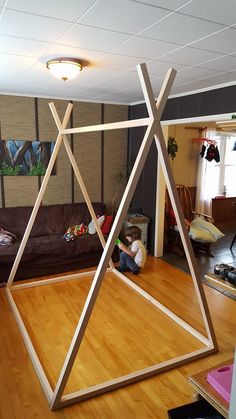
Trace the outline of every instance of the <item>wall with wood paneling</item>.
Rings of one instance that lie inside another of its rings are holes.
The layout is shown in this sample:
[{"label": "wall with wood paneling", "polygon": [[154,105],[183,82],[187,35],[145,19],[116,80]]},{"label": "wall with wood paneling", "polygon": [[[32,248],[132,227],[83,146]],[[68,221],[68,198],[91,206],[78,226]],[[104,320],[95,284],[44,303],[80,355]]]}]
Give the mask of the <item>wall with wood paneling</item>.
[{"label": "wall with wood paneling", "polygon": [[[113,131],[67,135],[80,170],[92,201],[104,201],[110,211],[112,204],[112,199],[116,189],[119,172],[126,177],[127,159],[127,130],[118,130]],[[48,105],[50,101],[54,102],[61,120],[64,115],[68,101],[3,95],[0,98],[0,112],[1,134],[0,140],[4,141],[8,139],[26,140],[55,141],[58,133],[55,123]],[[51,176],[44,196],[43,203],[48,204],[79,202],[84,200],[63,145],[62,144],[56,163],[56,174]],[[94,125],[103,123],[128,119],[128,106],[80,102],[74,102],[72,115],[67,127]],[[42,177],[20,176],[0,176],[0,206],[33,205],[42,181]]]}]

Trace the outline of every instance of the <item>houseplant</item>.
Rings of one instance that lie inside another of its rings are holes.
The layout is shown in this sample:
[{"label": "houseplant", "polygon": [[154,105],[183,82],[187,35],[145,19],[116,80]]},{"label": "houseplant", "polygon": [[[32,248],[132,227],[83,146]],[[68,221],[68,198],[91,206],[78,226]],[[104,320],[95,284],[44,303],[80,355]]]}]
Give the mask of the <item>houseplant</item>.
[{"label": "houseplant", "polygon": [[167,148],[168,154],[171,158],[173,161],[176,156],[176,154],[178,150],[178,145],[174,137],[172,136],[168,138],[168,143]]}]

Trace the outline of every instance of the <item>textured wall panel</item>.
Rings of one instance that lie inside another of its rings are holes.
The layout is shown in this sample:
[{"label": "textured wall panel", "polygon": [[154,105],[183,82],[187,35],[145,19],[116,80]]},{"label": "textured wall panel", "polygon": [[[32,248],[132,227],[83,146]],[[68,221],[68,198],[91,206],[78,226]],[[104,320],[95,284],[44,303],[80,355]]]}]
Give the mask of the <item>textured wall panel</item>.
[{"label": "textured wall panel", "polygon": [[[101,201],[101,132],[78,134],[74,135],[74,155],[88,192],[90,197],[91,201]],[[101,123],[101,105],[94,103],[78,102],[74,103],[73,116],[73,127],[95,125]],[[75,202],[79,202],[84,201],[80,188],[75,177],[74,183],[75,187]]]},{"label": "textured wall panel", "polygon": [[36,136],[35,129],[35,119],[34,102],[34,98],[24,97],[12,96],[0,95],[0,108],[1,130],[1,135],[2,139],[34,140],[35,140]]},{"label": "textured wall panel", "polygon": [[[35,115],[35,102],[34,98],[7,96],[1,96],[0,103],[2,134],[2,138],[15,138],[29,140],[35,140],[36,136]],[[92,201],[100,201],[102,188],[101,143],[101,132],[74,135],[74,154]],[[104,192],[108,206],[111,207],[111,199],[116,188],[117,179],[120,169],[126,172],[126,163],[127,133],[125,129],[123,132],[116,131],[106,133],[105,168],[105,178]],[[44,204],[51,204],[72,202],[72,186],[71,166],[63,144],[62,143],[56,163],[56,175],[50,177],[43,201]],[[5,206],[33,205],[38,192],[38,177],[23,176],[4,177]],[[48,104],[50,100],[54,102],[60,118],[62,121],[69,101],[45,99],[39,98],[38,103],[38,118],[39,140],[44,141],[56,141],[58,132]],[[73,127],[100,124],[102,104],[81,102],[75,102],[73,109]],[[105,105],[105,116],[106,122],[118,121],[127,119],[128,108],[124,106]],[[75,202],[84,201],[75,177],[74,181],[75,189]],[[71,142],[71,136],[67,135],[68,141]],[[0,205],[3,205],[0,193]]]},{"label": "textured wall panel", "polygon": [[[62,144],[60,148],[58,157],[56,163],[56,175],[50,177],[43,201],[44,204],[59,204],[71,202],[71,171],[68,157],[63,144]],[[39,139],[42,141],[55,141],[58,135],[58,131],[49,107],[47,103],[53,101],[60,118],[62,120],[64,116],[68,102],[62,100],[38,99],[38,107],[39,129]],[[70,128],[70,122],[69,120],[67,127]]]},{"label": "textured wall panel", "polygon": [[[2,140],[8,139],[23,140],[31,141],[36,139],[35,126],[35,121],[34,98],[1,95],[0,100],[1,135]],[[36,197],[37,193],[38,177],[33,178],[26,176],[12,176],[14,177],[5,176],[4,178],[5,206],[27,205],[32,205]]]},{"label": "textured wall panel", "polygon": [[5,207],[20,206],[29,206],[34,205],[38,192],[38,176],[31,177],[33,176],[4,176],[5,202]]},{"label": "textured wall panel", "polygon": [[[111,211],[112,207],[112,202],[117,190],[117,198],[114,203],[115,209],[119,203],[123,191],[126,178],[127,162],[127,135],[128,130],[126,129],[119,130],[105,131],[104,134],[104,201],[108,209]],[[117,122],[128,119],[128,107],[120,105],[104,105],[104,123]],[[119,188],[120,180],[123,184],[123,188]]]}]

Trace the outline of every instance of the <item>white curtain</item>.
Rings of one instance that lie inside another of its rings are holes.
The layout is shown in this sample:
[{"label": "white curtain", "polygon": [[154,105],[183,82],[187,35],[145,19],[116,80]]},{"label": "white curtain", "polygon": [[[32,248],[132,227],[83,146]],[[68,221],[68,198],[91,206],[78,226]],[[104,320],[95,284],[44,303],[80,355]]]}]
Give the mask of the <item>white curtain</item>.
[{"label": "white curtain", "polygon": [[[207,143],[200,142],[199,152],[200,154],[203,144],[206,145],[206,150],[203,158],[199,155],[198,173],[197,178],[196,202],[195,208],[196,212],[204,213],[204,214],[212,216],[212,198],[214,194],[212,190],[211,183],[212,181],[209,168],[210,162],[205,158],[208,146]],[[216,133],[214,129],[205,131],[203,134],[203,137],[214,141]]]}]

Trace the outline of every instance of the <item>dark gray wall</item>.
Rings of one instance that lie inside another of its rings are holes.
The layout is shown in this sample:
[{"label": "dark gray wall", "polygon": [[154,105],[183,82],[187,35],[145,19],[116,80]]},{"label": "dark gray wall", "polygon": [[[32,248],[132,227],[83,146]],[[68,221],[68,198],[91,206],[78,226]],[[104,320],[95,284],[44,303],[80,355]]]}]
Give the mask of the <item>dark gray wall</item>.
[{"label": "dark gray wall", "polygon": [[169,99],[168,100],[162,116],[162,120],[166,120],[196,117],[207,115],[211,115],[227,113],[234,113],[236,110],[236,86],[230,86],[221,88],[199,93],[175,98]]},{"label": "dark gray wall", "polygon": [[[156,182],[157,152],[155,142],[153,142],[150,150],[143,170],[141,175],[130,206],[142,208],[142,213],[150,218],[150,222],[148,228],[148,241],[147,245],[149,254],[154,254],[154,242],[155,208],[156,204],[155,200]],[[129,172],[131,171],[147,127],[137,127],[129,130],[128,150]],[[129,112],[130,119],[134,119],[143,118],[148,116],[145,104],[130,106],[130,114]]]},{"label": "dark gray wall", "polygon": [[[162,120],[170,120],[227,113],[236,112],[236,85],[190,95],[169,99],[168,100],[162,116]],[[150,216],[150,223],[148,233],[148,250],[150,254],[154,254],[155,210],[156,179],[157,163],[157,152],[154,141],[152,146],[136,189],[131,205],[135,207],[141,207],[144,215]],[[129,130],[128,145],[128,156],[129,174],[136,157],[145,131],[144,127],[134,128]],[[146,104],[132,105],[129,110],[130,119],[147,118]]]}]

